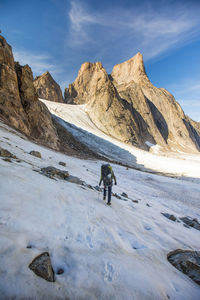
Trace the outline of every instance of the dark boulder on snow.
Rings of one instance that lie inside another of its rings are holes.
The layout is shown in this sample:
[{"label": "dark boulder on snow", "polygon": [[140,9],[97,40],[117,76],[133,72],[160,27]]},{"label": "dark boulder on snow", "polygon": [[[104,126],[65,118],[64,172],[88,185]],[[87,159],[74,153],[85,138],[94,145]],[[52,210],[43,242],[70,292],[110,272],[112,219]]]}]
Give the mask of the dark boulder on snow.
[{"label": "dark boulder on snow", "polygon": [[167,213],[161,213],[162,215],[171,220],[175,222],[177,219],[174,215],[171,215]]},{"label": "dark boulder on snow", "polygon": [[66,167],[66,163],[61,161],[60,160],[59,165]]},{"label": "dark boulder on snow", "polygon": [[65,271],[61,268],[60,267],[56,273],[58,275],[62,275],[64,272]]},{"label": "dark boulder on snow", "polygon": [[124,192],[120,195],[123,197],[128,198],[128,197],[127,193]]},{"label": "dark boulder on snow", "polygon": [[200,230],[200,224],[197,219],[193,219],[188,217],[183,217],[179,219],[182,220],[184,223],[185,224],[190,227],[192,227],[198,230]]},{"label": "dark boulder on snow", "polygon": [[16,159],[17,157],[11,153],[7,150],[2,148],[0,148],[0,155],[1,157],[12,158]]},{"label": "dark boulder on snow", "polygon": [[64,171],[51,166],[44,168],[41,169],[41,173],[46,176],[53,179],[53,178],[66,179],[70,176],[69,175],[68,171]]},{"label": "dark boulder on snow", "polygon": [[38,158],[42,158],[41,153],[37,151],[30,151],[29,154]]},{"label": "dark boulder on snow", "polygon": [[194,281],[198,284],[200,285],[200,251],[194,251],[177,249],[177,250],[170,252],[167,256],[168,261],[175,267],[180,271],[187,275],[188,276]]},{"label": "dark boulder on snow", "polygon": [[52,267],[50,257],[48,252],[44,252],[38,256],[30,263],[29,267],[37,276],[41,277],[46,280],[50,282],[54,282],[55,281],[53,268]]}]

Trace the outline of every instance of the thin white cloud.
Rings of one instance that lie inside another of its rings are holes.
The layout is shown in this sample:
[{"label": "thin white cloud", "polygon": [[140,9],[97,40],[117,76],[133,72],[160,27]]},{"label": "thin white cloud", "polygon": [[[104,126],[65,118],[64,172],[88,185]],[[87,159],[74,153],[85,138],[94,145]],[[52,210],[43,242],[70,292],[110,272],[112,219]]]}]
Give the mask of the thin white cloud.
[{"label": "thin white cloud", "polygon": [[30,52],[24,51],[13,50],[14,54],[14,59],[19,62],[23,65],[28,64],[31,68],[35,76],[36,75],[40,75],[45,72],[48,71],[52,74],[60,73],[60,71],[57,66],[51,63],[51,56],[47,54],[42,54],[38,55]]},{"label": "thin white cloud", "polygon": [[[84,6],[77,0],[71,2],[71,9],[69,12],[69,17],[71,24],[71,44],[74,46],[90,46],[96,44],[96,46],[107,47],[108,51],[112,51],[112,47],[116,47],[121,48],[125,52],[125,56],[133,56],[138,51],[142,52],[146,60],[153,58],[165,52],[166,50],[171,49],[186,42],[199,33],[200,23],[199,14],[199,10],[195,11],[191,3],[190,7],[180,3],[175,6],[171,4],[161,7],[155,11],[152,7],[133,8],[128,10],[117,6],[110,11],[97,12],[88,7]],[[96,32],[92,31],[93,26],[99,26]],[[169,3],[167,0],[165,4]]]}]

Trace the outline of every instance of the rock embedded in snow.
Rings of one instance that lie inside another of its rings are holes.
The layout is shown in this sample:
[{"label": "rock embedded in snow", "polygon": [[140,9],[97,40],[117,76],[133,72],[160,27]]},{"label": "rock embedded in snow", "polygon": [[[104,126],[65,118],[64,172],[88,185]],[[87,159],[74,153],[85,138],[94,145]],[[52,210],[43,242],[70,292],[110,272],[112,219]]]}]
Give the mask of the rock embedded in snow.
[{"label": "rock embedded in snow", "polygon": [[187,226],[192,227],[198,230],[200,230],[200,224],[197,219],[194,219],[186,217],[183,217],[179,219],[182,220]]},{"label": "rock embedded in snow", "polygon": [[174,215],[171,215],[167,213],[161,213],[162,215],[171,220],[175,222],[177,219]]},{"label": "rock embedded in snow", "polygon": [[37,151],[30,151],[30,153],[29,154],[36,157],[41,158],[42,158],[41,153]]},{"label": "rock embedded in snow", "polygon": [[128,198],[128,197],[127,193],[124,192],[120,195],[123,197]]},{"label": "rock embedded in snow", "polygon": [[41,169],[41,173],[50,178],[54,178],[65,179],[69,177],[69,175],[68,171],[64,171],[51,166],[44,168]]},{"label": "rock embedded in snow", "polygon": [[200,251],[194,251],[177,249],[177,250],[170,252],[167,256],[168,261],[180,271],[181,271],[188,276],[198,284],[200,285]]},{"label": "rock embedded in snow", "polygon": [[50,282],[55,282],[54,274],[54,270],[53,270],[49,254],[48,252],[44,252],[38,256],[30,263],[29,267],[37,276],[41,277],[46,280]]},{"label": "rock embedded in snow", "polygon": [[6,149],[0,148],[0,156],[8,158],[13,158],[15,159],[18,158]]},{"label": "rock embedded in snow", "polygon": [[60,267],[56,273],[58,275],[62,275],[64,272],[65,271],[61,268]]},{"label": "rock embedded in snow", "polygon": [[66,163],[61,161],[60,160],[59,165],[66,167]]}]

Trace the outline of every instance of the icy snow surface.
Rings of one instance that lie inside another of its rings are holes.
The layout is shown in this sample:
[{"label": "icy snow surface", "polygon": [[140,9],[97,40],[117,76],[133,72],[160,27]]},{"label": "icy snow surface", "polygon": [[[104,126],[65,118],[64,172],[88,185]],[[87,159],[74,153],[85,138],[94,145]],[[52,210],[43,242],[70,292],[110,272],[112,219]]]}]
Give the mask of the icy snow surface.
[{"label": "icy snow surface", "polygon": [[[111,159],[127,164],[130,166],[134,166],[142,170],[148,169],[184,177],[188,180],[196,180],[193,178],[200,178],[200,155],[196,155],[180,153],[169,153],[164,156],[158,155],[159,151],[159,146],[155,144],[152,148],[156,155],[121,142],[107,135],[98,129],[90,119],[87,113],[87,105],[76,105],[62,104],[40,99],[47,105],[52,114],[60,118],[59,122],[69,130],[74,136],[97,152],[106,156]],[[146,143],[149,144],[148,140]]]},{"label": "icy snow surface", "polygon": [[[129,198],[118,199],[112,196],[112,207],[108,207],[102,199],[102,195],[94,190],[62,180],[53,180],[34,171],[50,165],[64,170],[68,170],[71,175],[78,176],[87,183],[95,186],[99,183],[101,161],[83,160],[67,156],[30,142],[21,135],[8,127],[1,124],[0,129],[0,147],[7,149],[19,158],[21,162],[14,160],[10,163],[0,159],[0,299],[81,299],[154,300],[166,299],[183,300],[200,300],[200,287],[190,279],[172,266],[167,260],[166,256],[168,252],[177,248],[199,250],[200,246],[199,230],[184,227],[182,222],[174,222],[164,217],[161,212],[173,214],[177,217],[189,216],[200,219],[200,187],[197,183],[150,174],[112,164],[119,185],[113,187],[113,192],[120,194],[126,192]],[[39,254],[44,251],[49,251],[55,273],[60,268],[64,269],[64,274],[56,276],[56,283],[50,283],[35,275],[28,267],[29,263]],[[40,151],[42,159],[29,155],[30,150]],[[62,167],[57,163],[61,161],[66,162],[66,167]],[[138,199],[138,203],[131,202]]]}]

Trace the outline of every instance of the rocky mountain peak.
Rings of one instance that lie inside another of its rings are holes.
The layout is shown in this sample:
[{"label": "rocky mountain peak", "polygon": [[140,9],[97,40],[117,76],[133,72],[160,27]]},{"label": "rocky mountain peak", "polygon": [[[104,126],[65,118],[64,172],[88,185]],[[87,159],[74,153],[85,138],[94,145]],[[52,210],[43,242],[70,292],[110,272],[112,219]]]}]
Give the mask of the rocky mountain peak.
[{"label": "rocky mountain peak", "polygon": [[65,91],[64,95],[65,103],[72,104],[83,104],[88,102],[91,97],[90,97],[93,93],[96,88],[96,85],[101,85],[101,82],[108,81],[109,77],[101,62],[92,63],[90,62],[86,62],[82,64],[77,77],[74,83],[69,85],[69,88],[66,88]]},{"label": "rocky mountain peak", "polygon": [[142,54],[138,52],[134,57],[120,64],[114,66],[112,73],[109,76],[100,62],[92,63],[87,62],[82,65],[75,81],[65,91],[65,102],[73,104],[87,104],[87,112],[90,118],[97,127],[105,133],[119,140],[139,147],[145,149],[149,149],[149,144],[155,145],[159,145],[164,151],[168,150],[189,151],[196,151],[200,149],[200,138],[197,126],[186,117],[181,107],[167,90],[153,86],[146,74]]},{"label": "rocky mountain peak", "polygon": [[111,75],[117,84],[126,84],[132,81],[139,83],[143,78],[148,79],[146,74],[144,65],[143,58],[142,54],[138,52],[135,56],[128,60],[120,64],[115,65],[112,71]]},{"label": "rocky mountain peak", "polygon": [[64,102],[61,89],[59,85],[56,82],[48,71],[46,72],[40,76],[37,76],[34,81],[34,85],[37,92],[39,98],[45,99],[50,101],[59,102],[63,103]]}]

